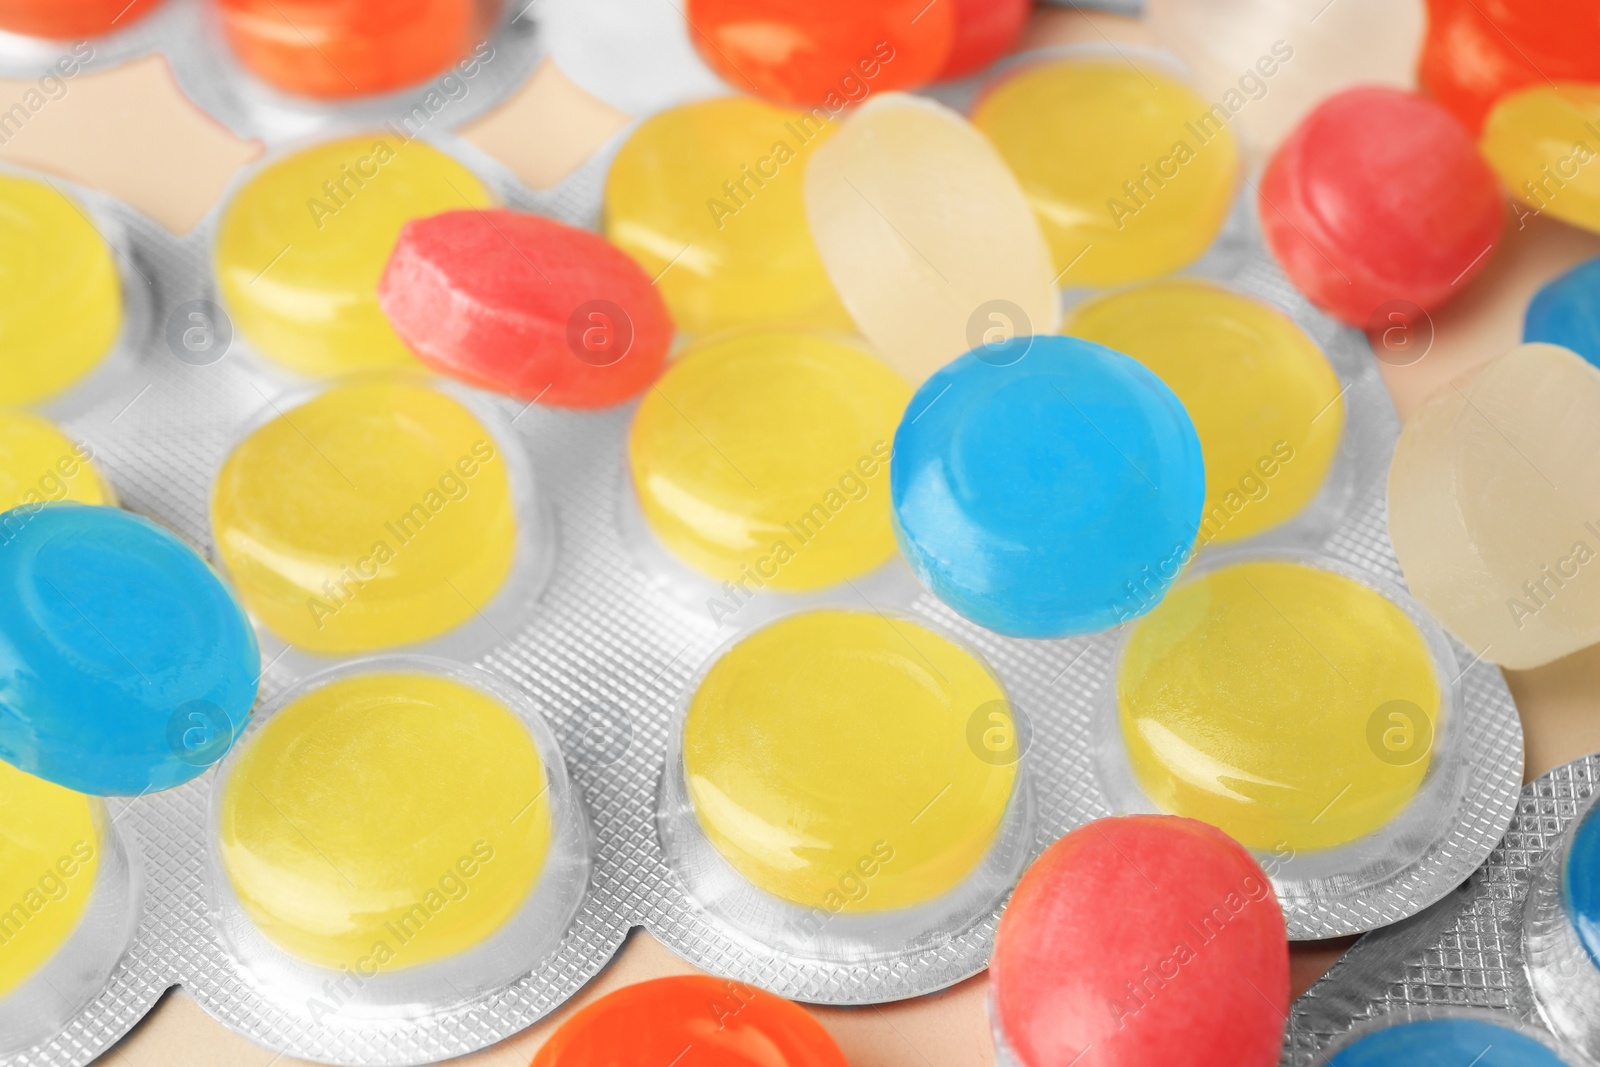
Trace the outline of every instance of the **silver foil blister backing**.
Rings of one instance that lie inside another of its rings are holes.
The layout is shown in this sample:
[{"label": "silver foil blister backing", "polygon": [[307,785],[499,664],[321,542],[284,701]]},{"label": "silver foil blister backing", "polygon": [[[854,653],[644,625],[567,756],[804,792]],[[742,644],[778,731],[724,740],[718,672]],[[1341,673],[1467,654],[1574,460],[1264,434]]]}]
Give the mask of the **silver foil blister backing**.
[{"label": "silver foil blister backing", "polygon": [[[431,1061],[470,1052],[526,1028],[570,997],[611,960],[630,928],[644,926],[676,953],[705,970],[806,1002],[866,1005],[930,993],[974,974],[987,964],[1000,907],[914,953],[844,965],[781,954],[721,926],[691,899],[666,861],[656,827],[657,792],[679,698],[706,659],[733,635],[706,612],[660,593],[630,553],[617,523],[630,405],[597,413],[550,409],[485,395],[517,433],[557,519],[556,571],[525,626],[476,662],[527,695],[554,731],[594,828],[593,882],[553,962],[492,996],[420,1019],[383,1019],[345,1027],[269,1000],[249,984],[207,911],[205,825],[212,771],[177,790],[111,804],[117,829],[142,859],[146,891],[137,935],[106,989],[55,1039],[0,1063],[44,1067],[86,1063],[126,1033],[170,986],[180,985],[222,1023],[268,1048],[314,1060],[377,1066]],[[265,373],[242,339],[197,352],[183,342],[198,313],[218,338],[230,330],[211,281],[210,252],[220,209],[182,239],[122,207],[133,247],[152,288],[153,327],[127,385],[66,422],[70,435],[86,440],[126,506],[172,528],[215,561],[206,507],[213,477],[241,430],[265,403],[293,386]],[[1347,387],[1348,430],[1324,501],[1261,545],[1316,550],[1375,576],[1400,581],[1384,527],[1384,481],[1398,423],[1362,338],[1311,309],[1265,255],[1243,202],[1222,238],[1192,273],[1223,282],[1283,308],[1323,346]],[[1102,687],[1110,682],[1117,632],[1056,642],[1009,639],[981,630],[924,593],[903,611],[929,620],[981,653],[1002,678],[1018,711],[1035,802],[1030,855],[1076,826],[1110,812],[1096,775],[1091,743]],[[1289,914],[1294,937],[1318,937],[1363,930],[1409,915],[1458,884],[1500,839],[1520,779],[1522,735],[1499,672],[1462,651],[1475,807],[1405,878]],[[428,138],[483,174],[506,205],[582,226],[598,225],[604,179],[620,137],[550,192],[530,193],[490,160],[447,137]],[[272,701],[294,677],[268,663],[261,698]]]},{"label": "silver foil blister backing", "polygon": [[[1521,791],[1511,825],[1480,869],[1436,904],[1414,917],[1365,936],[1292,1006],[1282,1060],[1283,1067],[1311,1067],[1349,1031],[1383,1018],[1401,1020],[1447,1009],[1482,1009],[1509,1016],[1518,1023],[1547,1030],[1529,980],[1525,947],[1526,901],[1542,865],[1556,860],[1565,835],[1600,782],[1600,755],[1587,755],[1534,779]],[[1563,1052],[1571,1062],[1582,1063],[1581,1052],[1568,1046]]]}]

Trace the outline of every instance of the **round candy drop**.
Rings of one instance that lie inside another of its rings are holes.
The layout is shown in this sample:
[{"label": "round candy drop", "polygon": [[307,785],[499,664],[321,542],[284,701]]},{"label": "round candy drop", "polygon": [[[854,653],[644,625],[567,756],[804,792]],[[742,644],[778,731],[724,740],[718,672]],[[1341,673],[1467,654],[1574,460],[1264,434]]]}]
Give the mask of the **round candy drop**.
[{"label": "round candy drop", "polygon": [[1411,591],[1451,632],[1481,657],[1512,669],[1534,668],[1600,641],[1600,472],[1589,459],[1600,451],[1600,370],[1571,352],[1552,345],[1526,343],[1442,388],[1405,422],[1392,462],[1388,490],[1389,535]]},{"label": "round candy drop", "polygon": [[0,898],[10,903],[0,945],[0,998],[22,985],[56,954],[77,929],[95,886],[105,816],[103,806],[90,798],[0,763],[0,886]]},{"label": "round candy drop", "polygon": [[923,584],[962,616],[999,633],[1027,637],[1057,637],[1103,630],[1150,610],[1191,557],[1199,531],[1207,479],[1196,429],[1175,394],[1141,363],[1091,342],[1059,335],[1018,339],[965,354],[927,380],[912,399],[895,439],[891,486],[896,532],[903,553]]},{"label": "round candy drop", "polygon": [[921,382],[941,366],[977,345],[1022,334],[1053,331],[1059,319],[1050,254],[1018,183],[986,138],[957,114],[932,101],[898,94],[873,98],[845,120],[837,133],[817,149],[805,172],[806,209],[813,236],[832,281],[858,326],[894,368],[914,382]]},{"label": "round candy drop", "polygon": [[636,263],[598,235],[534,215],[498,210],[450,212],[406,224],[378,287],[378,300],[391,326],[427,366],[484,388],[553,405],[596,407],[619,403],[641,391],[657,375],[672,339],[672,325],[660,295]]},{"label": "round candy drop", "polygon": [[115,345],[122,326],[123,304],[119,274],[109,245],[77,205],[47,182],[0,173],[0,405],[25,405],[47,401],[65,392],[99,366]]},{"label": "round candy drop", "polygon": [[[92,451],[88,445],[74,442],[48,420],[24,411],[0,409],[0,513],[16,508],[23,508],[22,516],[46,503],[66,500],[89,505],[115,504],[115,493],[91,463]],[[6,521],[0,518],[0,538],[5,537]]]},{"label": "round candy drop", "polygon": [[1494,108],[1486,121],[1480,143],[1483,154],[1504,185],[1524,206],[1517,211],[1521,228],[1529,215],[1545,214],[1591,231],[1600,232],[1600,132],[1600,85],[1539,85],[1506,96]]},{"label": "round candy drop", "polygon": [[1269,246],[1289,277],[1312,301],[1348,323],[1364,327],[1385,304],[1403,300],[1429,311],[1451,298],[1487,262],[1500,236],[1505,215],[1496,182],[1464,127],[1435,103],[1402,90],[1358,87],[1325,100],[1296,129],[1272,157],[1260,185],[1258,210]]},{"label": "round candy drop", "polygon": [[1404,1022],[1369,1032],[1336,1050],[1326,1061],[1327,1067],[1390,1067],[1401,1063],[1409,1067],[1460,1067],[1469,1063],[1479,1067],[1567,1067],[1566,1062],[1546,1044],[1505,1025],[1472,1016],[1445,1016]]},{"label": "round candy drop", "polygon": [[29,773],[81,792],[102,795],[137,795],[174,787],[199,775],[222,756],[244,728],[254,704],[261,665],[256,641],[245,615],[226,587],[193,550],[155,523],[118,509],[64,503],[0,514],[0,601],[9,606],[0,616],[0,758]]},{"label": "round candy drop", "polygon": [[1523,337],[1524,343],[1546,343],[1569,349],[1600,368],[1600,257],[1581,264],[1545,284],[1535,295],[1526,312]]},{"label": "round candy drop", "polygon": [[[1003,689],[988,668],[963,648],[918,624],[864,611],[824,610],[791,616],[741,639],[710,668],[689,703],[683,734],[683,772],[696,818],[713,847],[754,887],[804,908],[855,914],[906,908],[933,900],[963,883],[989,851],[1012,795],[1017,767],[978,758],[968,740],[974,715],[1010,714]],[[845,892],[851,882],[866,882],[864,892]]]},{"label": "round candy drop", "polygon": [[544,764],[529,731],[501,701],[461,681],[418,673],[381,672],[345,677],[302,695],[272,717],[250,741],[227,772],[218,815],[221,865],[240,904],[255,926],[277,946],[311,963],[370,975],[411,968],[470,949],[496,932],[520,908],[542,871],[553,835]]},{"label": "round candy drop", "polygon": [[958,19],[953,2],[929,4],[922,0],[732,0],[687,0],[685,11],[694,42],[706,62],[732,86],[770,100],[809,108],[820,105],[835,113],[869,93],[915,88],[939,76],[951,54]]},{"label": "round candy drop", "polygon": [[491,194],[466,167],[423,142],[373,134],[316,145],[275,161],[249,179],[222,213],[215,249],[217,282],[231,316],[246,339],[271,361],[300,374],[322,377],[382,366],[415,366],[415,358],[384,317],[376,288],[405,223],[452,209],[489,207]]},{"label": "round candy drop", "polygon": [[1130,634],[1116,678],[1121,731],[1136,780],[1162,810],[1212,823],[1251,849],[1299,852],[1339,846],[1381,829],[1404,809],[1425,777],[1440,724],[1441,686],[1429,647],[1415,624],[1387,598],[1352,579],[1297,562],[1259,561],[1234,564],[1179,584]]},{"label": "round candy drop", "polygon": [[1425,92],[1454,114],[1470,130],[1477,132],[1494,105],[1509,94],[1528,87],[1600,81],[1600,16],[1591,0],[1428,0],[1428,27],[1418,65],[1418,78]]},{"label": "round candy drop", "polygon": [[584,1007],[563,1024],[533,1058],[532,1067],[762,1067],[847,1067],[847,1061],[827,1032],[802,1007],[742,983],[698,974],[657,979],[624,987]]},{"label": "round candy drop", "polygon": [[826,275],[806,223],[802,174],[817,145],[836,128],[825,112],[803,113],[744,98],[723,98],[689,104],[652,116],[633,131],[614,159],[605,187],[604,230],[609,239],[636,259],[660,289],[678,326],[692,335],[741,325],[790,324],[845,330],[854,328]]},{"label": "round candy drop", "polygon": [[224,462],[212,494],[211,519],[218,551],[249,610],[278,638],[299,648],[328,655],[375,651],[428,641],[472,619],[492,600],[510,574],[517,549],[518,523],[506,457],[488,429],[464,406],[419,380],[360,380],[333,387],[305,404],[281,413],[246,438]]},{"label": "round candy drop", "polygon": [[275,88],[291,94],[334,100],[394,91],[424,81],[467,55],[486,28],[479,0],[217,0],[223,31],[238,60],[252,73]]},{"label": "round candy drop", "polygon": [[1600,819],[1595,816],[1596,809],[1592,805],[1581,821],[1569,831],[1570,838],[1562,872],[1561,885],[1563,905],[1581,944],[1596,966],[1600,968]]},{"label": "round candy drop", "polygon": [[1013,48],[1026,28],[1032,9],[1031,0],[954,0],[956,18],[953,47],[939,76],[943,80],[963,77],[990,65]]},{"label": "round candy drop", "polygon": [[0,31],[60,41],[76,41],[122,30],[132,25],[159,6],[162,0],[0,0]]},{"label": "round candy drop", "polygon": [[1068,60],[1032,64],[1004,77],[981,97],[973,111],[973,124],[990,139],[1012,169],[1034,209],[1053,254],[1058,284],[1067,286],[1123,284],[1169,273],[1199,258],[1220,230],[1233,201],[1238,178],[1238,151],[1230,125],[1208,117],[1208,104],[1189,88],[1155,67],[1135,68],[1122,61]]},{"label": "round candy drop", "polygon": [[1045,851],[1023,876],[1000,921],[989,972],[997,1035],[1022,1067],[1161,1067],[1179,1063],[1203,1067],[1269,1067],[1277,1062],[1289,1005],[1288,946],[1284,919],[1268,878],[1245,850],[1214,828],[1191,820],[1158,816],[1103,818],[1072,831]]},{"label": "round candy drop", "polygon": [[888,561],[895,553],[888,498],[888,459],[896,425],[912,392],[908,384],[880,361],[854,344],[820,333],[753,331],[722,334],[687,349],[641,402],[629,435],[628,460],[638,503],[652,532],[675,556],[711,578],[793,591],[820,589],[865,575]]},{"label": "round candy drop", "polygon": [[1291,519],[1318,494],[1334,461],[1345,422],[1341,383],[1317,345],[1286,315],[1262,303],[1204,282],[1175,281],[1153,283],[1096,299],[1077,307],[1063,330],[1138,359],[1172,388],[1195,423],[1202,444],[1208,488],[1200,534],[1203,542],[1227,542],[1251,536]]}]

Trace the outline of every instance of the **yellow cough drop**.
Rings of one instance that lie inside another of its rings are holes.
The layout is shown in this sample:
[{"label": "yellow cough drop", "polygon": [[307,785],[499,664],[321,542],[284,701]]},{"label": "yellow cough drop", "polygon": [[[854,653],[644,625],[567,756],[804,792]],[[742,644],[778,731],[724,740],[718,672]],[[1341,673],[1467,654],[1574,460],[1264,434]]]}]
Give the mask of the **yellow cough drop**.
[{"label": "yellow cough drop", "polygon": [[1177,394],[1194,423],[1202,445],[1208,491],[1200,531],[1201,542],[1228,542],[1258,534],[1293,518],[1315,498],[1325,482],[1337,452],[1345,421],[1340,381],[1318,346],[1288,317],[1267,305],[1209,284],[1187,281],[1152,283],[1090,301],[1076,308],[1063,330],[1129,355],[1151,369]]},{"label": "yellow cough drop", "polygon": [[44,181],[0,174],[0,405],[31,405],[63,394],[97,368],[114,347],[122,326],[123,304],[120,279],[110,246],[78,205]]},{"label": "yellow cough drop", "polygon": [[862,348],[828,334],[755,330],[721,335],[690,347],[643,399],[629,435],[628,457],[637,498],[650,529],[671,553],[717,581],[751,580],[779,590],[802,591],[827,587],[865,574],[888,561],[896,551],[890,518],[888,464],[894,433],[911,393],[910,385]]},{"label": "yellow cough drop", "polygon": [[608,238],[631,255],[657,283],[679,329],[695,335],[735,326],[781,324],[845,330],[852,325],[826,274],[807,226],[802,189],[806,162],[837,125],[820,109],[809,113],[781,108],[747,98],[731,97],[686,104],[649,117],[631,134],[613,162],[605,188],[604,231]]},{"label": "yellow cough drop", "polygon": [[1061,286],[1112,285],[1154,278],[1192,262],[1207,249],[1226,219],[1238,182],[1239,154],[1232,129],[1191,89],[1154,67],[1136,68],[1122,61],[1067,60],[1028,65],[989,89],[974,108],[973,123],[991,139],[1015,172],[1051,246]]},{"label": "yellow cough drop", "polygon": [[110,486],[93,466],[89,446],[73,441],[48,420],[24,411],[0,409],[0,513],[19,506],[59,501],[71,501],[90,505],[115,504],[115,498]]},{"label": "yellow cough drop", "polygon": [[337,385],[301,406],[282,413],[249,435],[224,462],[212,496],[212,525],[218,550],[247,609],[282,641],[317,653],[344,654],[394,648],[435,638],[474,617],[497,594],[514,565],[518,524],[506,457],[488,429],[460,403],[417,380],[363,380]]},{"label": "yellow cough drop", "polygon": [[321,144],[273,162],[247,181],[225,209],[216,239],[215,266],[218,284],[233,320],[244,337],[267,358],[299,374],[322,378],[367,368],[414,365],[415,358],[389,325],[379,306],[376,288],[404,223],[450,210],[487,207],[493,202],[490,193],[468,168],[420,141],[370,134]]},{"label": "yellow cough drop", "polygon": [[522,907],[543,868],[553,832],[540,751],[521,722],[500,701],[462,682],[423,674],[378,673],[337,680],[294,701],[267,722],[237,759],[224,786],[219,822],[221,863],[234,893],[253,924],[277,946],[313,964],[372,974],[396,971],[461,953],[490,937]]},{"label": "yellow cough drop", "polygon": [[1130,634],[1116,678],[1121,730],[1136,779],[1163,811],[1212,823],[1249,848],[1311,852],[1342,845],[1379,830],[1404,810],[1426,775],[1440,726],[1441,689],[1429,647],[1415,624],[1390,600],[1351,579],[1298,562],[1260,561],[1230,565],[1179,584]]},{"label": "yellow cough drop", "polygon": [[792,616],[744,638],[711,667],[689,703],[684,731],[684,772],[695,815],[712,845],[750,884],[785,901],[829,912],[882,912],[927,902],[959,885],[976,867],[994,840],[1011,797],[1016,775],[1014,763],[984,757],[969,737],[975,717],[988,729],[1011,714],[1000,684],[984,665],[965,650],[922,626],[873,613],[830,610]]},{"label": "yellow cough drop", "polygon": [[100,831],[95,818],[99,802],[0,763],[0,997],[22,985],[65,944],[79,924],[94,888],[99,865]]}]

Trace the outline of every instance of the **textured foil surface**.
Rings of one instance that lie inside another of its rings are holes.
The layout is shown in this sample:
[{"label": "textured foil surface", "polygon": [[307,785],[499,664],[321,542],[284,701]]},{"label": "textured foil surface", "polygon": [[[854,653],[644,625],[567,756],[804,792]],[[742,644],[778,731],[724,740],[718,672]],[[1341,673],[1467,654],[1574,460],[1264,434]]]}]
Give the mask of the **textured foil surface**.
[{"label": "textured foil surface", "polygon": [[[1283,1067],[1310,1067],[1345,1034],[1378,1018],[1415,1018],[1442,1009],[1478,1008],[1508,1015],[1521,1024],[1546,1030],[1527,975],[1524,944],[1525,904],[1539,867],[1554,857],[1586,798],[1600,785],[1600,755],[1589,755],[1554,769],[1522,788],[1510,827],[1478,871],[1429,909],[1405,921],[1365,936],[1292,1006],[1282,1060]],[[1573,1063],[1591,1062],[1569,1046],[1563,1053]]]},{"label": "textured foil surface", "polygon": [[[337,1025],[304,1007],[267,1000],[230,957],[207,909],[205,825],[213,770],[177,790],[111,804],[117,831],[141,861],[144,906],[134,941],[105,990],[53,1040],[0,1062],[3,1067],[62,1067],[86,1063],[126,1033],[170,986],[180,985],[223,1024],[270,1049],[330,1063],[384,1065],[426,1062],[468,1053],[528,1027],[570,997],[611,960],[632,927],[646,927],[674,952],[707,971],[810,1003],[875,1004],[930,993],[974,974],[987,963],[1001,906],[916,952],[846,965],[785,956],[717,925],[687,894],[665,860],[655,818],[671,725],[684,688],[733,631],[703,611],[659,593],[626,547],[618,522],[625,436],[633,405],[596,413],[549,409],[486,395],[525,447],[556,519],[556,570],[525,624],[475,663],[527,694],[559,738],[575,787],[591,817],[595,842],[591,886],[553,961],[496,994],[433,1015]],[[128,234],[130,278],[149,289],[152,325],[125,384],[66,421],[69,435],[88,442],[126,507],[165,524],[216,562],[207,513],[212,479],[243,425],[294,384],[268,372],[230,328],[211,281],[210,254],[220,207],[195,232],[178,239],[124,206],[110,205]],[[1225,233],[1190,274],[1222,281],[1285,310],[1320,343],[1346,386],[1347,433],[1323,496],[1298,520],[1258,542],[1261,547],[1312,549],[1381,579],[1401,581],[1385,532],[1383,483],[1398,424],[1364,339],[1314,311],[1264,253],[1244,197]],[[1024,769],[1033,787],[1030,855],[1083,822],[1112,813],[1095,771],[1092,740],[1119,633],[1051,642],[1007,639],[970,625],[925,593],[900,611],[927,619],[977,650],[1000,675],[1023,721]],[[1462,717],[1473,789],[1465,818],[1396,879],[1291,909],[1291,937],[1322,937],[1371,929],[1415,913],[1456,887],[1491,852],[1512,814],[1521,773],[1521,727],[1499,671],[1456,649],[1464,668]],[[484,156],[444,135],[427,139],[479,171],[508,205],[590,228],[598,224],[603,182],[620,137],[550,192],[530,193]],[[292,672],[267,662],[261,699],[270,701],[295,679]],[[199,352],[184,342],[200,314],[214,342]]]}]

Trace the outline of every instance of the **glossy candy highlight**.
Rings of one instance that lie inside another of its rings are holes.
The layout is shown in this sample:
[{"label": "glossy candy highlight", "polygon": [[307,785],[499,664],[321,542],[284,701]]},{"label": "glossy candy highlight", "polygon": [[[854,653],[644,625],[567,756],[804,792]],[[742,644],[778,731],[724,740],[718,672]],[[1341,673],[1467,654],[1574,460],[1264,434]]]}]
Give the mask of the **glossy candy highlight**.
[{"label": "glossy candy highlight", "polygon": [[177,537],[148,520],[117,509],[64,503],[0,514],[0,600],[15,607],[0,615],[0,758],[29,773],[86,794],[132,796],[170,788],[198,776],[221,757],[244,728],[254,704],[261,665],[255,637],[237,601],[203,560]]},{"label": "glossy candy highlight", "polygon": [[1231,206],[1238,180],[1239,156],[1232,127],[1220,122],[1204,123],[1209,105],[1185,85],[1154,66],[1135,68],[1120,60],[1058,60],[1027,65],[1007,74],[981,96],[972,112],[973,124],[992,141],[1020,182],[1052,250],[1059,286],[1114,285],[1156,277],[1177,270],[1200,256],[1219,232]]},{"label": "glossy candy highlight", "polygon": [[517,551],[518,521],[505,454],[490,432],[467,408],[419,379],[359,379],[333,387],[298,407],[280,413],[245,438],[222,465],[213,492],[210,517],[219,554],[250,612],[278,638],[301,649],[327,655],[374,651],[429,641],[476,617],[504,585]]},{"label": "glossy candy highlight", "polygon": [[689,702],[683,731],[683,772],[696,818],[713,847],[754,887],[791,903],[832,914],[881,912],[923,904],[955,888],[973,872],[995,839],[1013,792],[1017,766],[978,759],[968,741],[969,722],[985,708],[1011,715],[1002,687],[985,665],[960,646],[918,624],[865,611],[823,610],[790,616],[741,639],[711,666]]},{"label": "glossy candy highlight", "polygon": [[814,151],[837,125],[824,111],[806,113],[733,96],[687,104],[649,117],[634,130],[617,154],[606,181],[603,224],[606,236],[639,263],[659,288],[679,328],[692,335],[744,325],[783,324],[850,330],[854,326],[828,279],[808,228],[803,197],[803,172]]},{"label": "glossy candy highlight", "polygon": [[686,0],[685,12],[693,41],[705,62],[733,87],[766,99],[807,108],[819,105],[835,112],[870,93],[915,88],[939,76],[950,56],[958,19],[952,3],[926,4],[925,0],[877,0],[865,4],[851,0]]},{"label": "glossy candy highlight", "polygon": [[389,974],[463,952],[491,937],[520,908],[539,877],[551,844],[552,822],[541,755],[523,723],[499,700],[460,681],[419,673],[384,672],[345,677],[296,699],[267,722],[229,769],[219,808],[220,863],[242,907],[260,932],[285,951],[323,967]]},{"label": "glossy candy highlight", "polygon": [[0,173],[0,405],[28,405],[48,401],[68,391],[99,367],[116,343],[124,320],[121,282],[111,248],[80,207],[46,182]]},{"label": "glossy candy highlight", "polygon": [[1062,331],[1134,357],[1157,374],[1175,393],[1194,422],[1201,441],[1208,484],[1200,537],[1203,543],[1223,543],[1249,537],[1291,520],[1318,495],[1333,464],[1345,424],[1341,383],[1317,345],[1290,318],[1266,304],[1201,281],[1158,282],[1095,299],[1077,307]]},{"label": "glossy candy highlight", "polygon": [[1489,259],[1502,234],[1504,211],[1496,181],[1462,125],[1432,101],[1397,89],[1357,87],[1327,99],[1308,115],[1272,157],[1259,187],[1258,210],[1267,243],[1289,277],[1313,302],[1351,325],[1365,326],[1387,302],[1405,301],[1430,311],[1461,291]]},{"label": "glossy candy highlight", "polygon": [[847,1061],[827,1032],[802,1007],[740,982],[703,975],[681,975],[625,986],[591,1003],[568,1019],[535,1054],[531,1067],[659,1067],[676,1061],[677,1067],[848,1067]]},{"label": "glossy candy highlight", "polygon": [[815,590],[863,576],[887,562],[896,553],[888,500],[888,459],[895,426],[911,394],[909,385],[860,346],[821,333],[750,331],[720,335],[687,349],[641,402],[627,440],[632,488],[650,530],[672,554],[717,582],[732,581],[789,591]]},{"label": "glossy candy highlight", "polygon": [[641,391],[657,375],[673,337],[673,327],[659,293],[635,262],[598,235],[542,217],[505,210],[449,212],[405,224],[378,287],[378,303],[398,335],[428,367],[486,389],[553,405],[594,408],[620,403]]},{"label": "glossy candy highlight", "polygon": [[959,614],[989,629],[1014,637],[1057,637],[1099,631],[1142,614],[1155,604],[1194,553],[1207,481],[1199,438],[1179,399],[1152,372],[1131,358],[1079,338],[1042,336],[1016,340],[965,354],[927,380],[913,398],[895,438],[891,488],[897,537],[906,559],[923,584]]},{"label": "glossy candy highlight", "polygon": [[1388,489],[1388,527],[1394,550],[1412,593],[1476,655],[1514,670],[1535,667],[1600,642],[1600,472],[1591,459],[1600,452],[1600,368],[1554,345],[1525,344],[1444,386],[1405,421],[1391,465]]},{"label": "glossy candy highlight", "polygon": [[383,317],[376,288],[405,223],[452,209],[489,207],[491,194],[468,168],[417,139],[401,142],[391,135],[369,134],[316,145],[274,161],[248,179],[223,211],[216,240],[215,265],[218,285],[234,323],[252,345],[274,363],[303,376],[328,377],[376,367],[415,366],[417,360]]},{"label": "glossy candy highlight", "polygon": [[1293,561],[1255,561],[1229,565],[1181,583],[1131,631],[1116,675],[1120,730],[1136,780],[1163,811],[1210,822],[1249,848],[1300,853],[1343,845],[1381,829],[1405,809],[1427,772],[1441,728],[1441,686],[1429,647],[1416,625],[1387,598],[1349,578]]},{"label": "glossy candy highlight", "polygon": [[1060,1067],[1080,1059],[1087,1067],[1154,1067],[1180,1063],[1206,1067],[1269,1067],[1277,1062],[1289,1005],[1288,945],[1284,919],[1268,878],[1245,850],[1216,829],[1191,820],[1160,816],[1126,816],[1096,820],[1069,833],[1046,850],[1023,876],[1000,921],[990,970],[992,1009],[997,1034],[1022,1067]]},{"label": "glossy candy highlight", "polygon": [[954,357],[987,342],[1054,330],[1059,318],[1050,254],[1018,183],[987,139],[957,114],[934,102],[900,93],[873,98],[844,120],[837,133],[818,147],[804,174],[807,219],[828,274],[861,331],[898,372],[918,384]]}]

